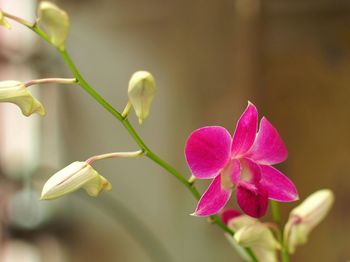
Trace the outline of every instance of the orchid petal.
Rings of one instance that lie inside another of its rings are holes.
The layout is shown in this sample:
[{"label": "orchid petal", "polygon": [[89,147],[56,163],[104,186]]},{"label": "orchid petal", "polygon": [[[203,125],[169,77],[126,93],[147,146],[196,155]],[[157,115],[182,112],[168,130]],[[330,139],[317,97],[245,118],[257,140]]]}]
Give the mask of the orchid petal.
[{"label": "orchid petal", "polygon": [[249,102],[247,107],[241,116],[237,123],[235,132],[233,136],[232,148],[231,149],[232,156],[236,157],[245,154],[253,145],[257,130],[258,118],[258,113],[256,108],[253,104]]},{"label": "orchid petal", "polygon": [[194,176],[200,179],[208,179],[216,177],[225,166],[230,157],[231,138],[229,132],[225,128],[218,126],[210,126],[208,127],[200,128],[191,133],[186,143],[185,153],[188,164]]},{"label": "orchid petal", "polygon": [[198,203],[197,207],[193,215],[196,216],[210,216],[219,212],[222,210],[228,201],[231,195],[232,190],[222,188],[221,183],[221,176],[217,176],[210,185],[207,190],[202,196]]},{"label": "orchid petal", "polygon": [[259,164],[267,165],[271,165],[283,162],[288,157],[288,152],[286,147],[282,139],[277,131],[269,121],[264,117],[260,121],[260,128],[255,140],[254,144],[247,154],[246,156]]},{"label": "orchid petal", "polygon": [[257,218],[264,216],[266,212],[268,204],[268,197],[267,193],[264,188],[257,184],[248,183],[244,181],[240,181],[237,187],[237,201],[242,210],[248,215]]},{"label": "orchid petal", "polygon": [[105,178],[102,176],[100,175],[91,180],[83,186],[83,187],[90,196],[97,197],[103,190],[107,190],[108,191],[112,190],[112,186],[110,182]]},{"label": "orchid petal", "polygon": [[293,182],[286,176],[278,170],[270,166],[261,165],[261,178],[260,183],[268,193],[268,198],[274,200],[282,202],[289,202],[294,201],[298,199],[298,193],[296,188]]},{"label": "orchid petal", "polygon": [[231,219],[241,216],[241,213],[238,211],[234,209],[230,208],[228,209],[226,209],[222,212],[221,217],[222,221],[227,225]]}]

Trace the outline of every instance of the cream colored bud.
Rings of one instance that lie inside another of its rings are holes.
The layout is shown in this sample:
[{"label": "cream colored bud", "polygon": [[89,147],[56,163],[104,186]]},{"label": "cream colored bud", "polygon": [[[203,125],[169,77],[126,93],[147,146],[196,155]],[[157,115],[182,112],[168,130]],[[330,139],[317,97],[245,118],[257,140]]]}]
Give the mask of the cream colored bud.
[{"label": "cream colored bud", "polygon": [[42,104],[32,96],[28,89],[22,82],[15,81],[9,80],[11,81],[0,81],[0,102],[7,102],[16,104],[20,108],[24,116],[29,116],[34,113],[38,113],[40,115],[45,115],[45,110]]},{"label": "cream colored bud", "polygon": [[138,118],[140,124],[142,124],[144,120],[148,117],[153,99],[155,95],[156,91],[156,86],[154,78],[149,72],[143,71],[139,71],[134,73],[131,78],[129,82],[128,93],[129,100],[133,107]]},{"label": "cream colored bud", "polygon": [[8,29],[12,28],[11,27],[11,26],[7,21],[2,11],[0,9],[0,26],[2,26]]},{"label": "cream colored bud", "polygon": [[46,1],[41,1],[38,10],[38,15],[37,22],[39,26],[49,37],[52,44],[58,48],[64,49],[65,41],[68,35],[70,25],[69,18],[66,12],[54,4]]},{"label": "cream colored bud", "polygon": [[246,215],[242,215],[231,219],[228,224],[228,227],[234,230],[235,232],[234,236],[227,236],[229,241],[235,248],[245,261],[251,261],[242,248],[247,247],[251,248],[254,253],[260,261],[269,262],[277,262],[278,260],[277,252],[281,247],[268,226],[256,219]]},{"label": "cream colored bud", "polygon": [[42,191],[41,199],[46,200],[54,199],[60,197],[77,190],[80,188],[84,188],[89,195],[95,197],[99,195],[102,190],[111,190],[112,186],[109,182],[87,163],[77,161],[72,163],[63,169],[54,174],[45,184]]},{"label": "cream colored bud", "polygon": [[252,246],[259,247],[272,250],[276,249],[280,249],[280,245],[273,235],[271,231],[268,227],[268,226],[262,223],[258,222],[253,224],[252,224],[241,228],[241,229],[237,231],[234,237],[238,244],[248,247]]},{"label": "cream colored bud", "polygon": [[328,213],[334,201],[334,195],[332,191],[328,189],[324,189],[315,192],[308,197],[298,206],[291,211],[289,218],[284,230],[284,241],[288,249],[289,253],[294,253],[296,246],[304,244],[307,242],[308,236],[312,229],[318,225],[325,217]]}]

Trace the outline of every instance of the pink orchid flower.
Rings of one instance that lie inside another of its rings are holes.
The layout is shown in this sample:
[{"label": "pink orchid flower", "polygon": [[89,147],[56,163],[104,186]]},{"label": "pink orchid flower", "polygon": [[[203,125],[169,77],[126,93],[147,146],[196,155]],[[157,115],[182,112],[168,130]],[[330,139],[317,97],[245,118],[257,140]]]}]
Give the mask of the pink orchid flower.
[{"label": "pink orchid flower", "polygon": [[278,170],[271,166],[283,162],[287,157],[288,153],[284,143],[277,131],[265,117],[261,118],[259,132],[257,132],[258,120],[258,113],[256,107],[250,102],[241,116],[237,125],[232,139],[230,134],[224,127],[218,126],[203,127],[192,132],[187,141],[185,149],[186,159],[194,177],[198,179],[213,179],[212,183],[202,196],[193,215],[198,216],[209,216],[220,212],[229,200],[234,188],[236,188],[236,195],[238,204],[245,213],[253,217],[262,217],[266,212],[269,199],[282,202],[290,202],[298,199],[298,194],[293,182]]}]

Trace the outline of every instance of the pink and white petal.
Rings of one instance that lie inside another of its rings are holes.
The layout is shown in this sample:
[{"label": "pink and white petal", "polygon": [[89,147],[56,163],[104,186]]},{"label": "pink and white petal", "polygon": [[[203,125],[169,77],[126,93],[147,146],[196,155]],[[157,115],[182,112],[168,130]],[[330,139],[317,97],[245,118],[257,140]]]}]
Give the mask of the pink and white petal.
[{"label": "pink and white petal", "polygon": [[200,179],[208,179],[216,177],[225,166],[230,157],[231,138],[229,132],[224,127],[216,126],[209,126],[198,129],[191,133],[186,143],[185,152],[187,162],[194,176]]},{"label": "pink and white petal", "polygon": [[250,183],[256,184],[260,181],[261,177],[261,173],[260,166],[252,161],[252,160],[246,158],[242,158],[240,161],[241,164],[240,181],[244,181]]},{"label": "pink and white petal", "polygon": [[221,187],[221,177],[220,175],[215,178],[206,191],[202,196],[198,203],[197,207],[194,213],[192,214],[195,216],[210,216],[219,213],[224,207],[228,201],[231,195],[232,191],[233,190],[227,189],[225,189]]},{"label": "pink and white petal", "polygon": [[256,108],[252,103],[248,102],[248,106],[243,113],[237,123],[235,132],[234,132],[232,145],[231,152],[233,157],[238,157],[244,155],[252,146],[254,142],[257,130],[258,120],[258,112]]},{"label": "pink and white petal", "polygon": [[260,128],[255,140],[254,144],[245,157],[248,157],[259,164],[267,165],[271,165],[279,163],[285,161],[288,155],[288,151],[283,141],[278,132],[268,120],[264,116],[260,123]]},{"label": "pink and white petal", "polygon": [[289,202],[293,201],[298,200],[298,193],[296,188],[293,182],[286,176],[278,170],[270,166],[261,165],[260,167],[262,172],[261,177],[260,183],[262,187],[266,190],[268,194],[268,198],[274,200],[282,202]]},{"label": "pink and white petal", "polygon": [[225,188],[231,188],[239,182],[240,178],[241,171],[241,167],[240,160],[236,159],[232,159],[225,167],[221,172],[221,178],[222,186]]},{"label": "pink and white petal", "polygon": [[231,208],[227,209],[225,209],[221,214],[221,218],[223,222],[227,225],[230,220],[237,217],[242,215],[239,211]]},{"label": "pink and white petal", "polygon": [[237,196],[237,201],[243,212],[252,217],[257,218],[264,216],[266,212],[268,204],[268,197],[267,193],[263,188],[259,186],[259,184],[256,185],[242,181],[238,185],[236,194]]}]

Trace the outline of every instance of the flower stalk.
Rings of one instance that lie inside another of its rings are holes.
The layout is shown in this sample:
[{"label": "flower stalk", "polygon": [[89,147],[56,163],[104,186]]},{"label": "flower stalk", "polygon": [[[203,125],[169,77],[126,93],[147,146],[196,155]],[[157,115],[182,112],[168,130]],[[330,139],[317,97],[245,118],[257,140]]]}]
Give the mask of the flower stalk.
[{"label": "flower stalk", "polygon": [[124,109],[122,113],[122,116],[124,119],[127,118],[130,111],[132,107],[132,105],[130,101],[128,101],[128,102]]},{"label": "flower stalk", "polygon": [[277,202],[273,201],[271,201],[271,206],[273,219],[277,226],[277,231],[276,229],[278,240],[281,245],[281,250],[280,250],[282,262],[289,262],[289,256],[287,248],[286,249],[285,244],[283,238],[283,234],[281,222],[281,218],[279,206]]},{"label": "flower stalk", "polygon": [[137,150],[139,151],[131,152],[118,152],[108,153],[100,155],[93,156],[86,160],[85,162],[89,164],[91,164],[96,161],[111,158],[121,158],[119,157],[125,158],[129,158],[142,156],[143,152],[143,150]]},{"label": "flower stalk", "polygon": [[29,28],[33,28],[35,24],[24,19],[8,13],[3,11],[2,10],[2,14],[3,14],[5,18],[6,17],[15,21]]},{"label": "flower stalk", "polygon": [[[63,59],[69,67],[74,75],[78,81],[78,84],[87,92],[101,105],[117,119],[121,122],[126,129],[134,140],[143,151],[146,156],[171,174],[184,185],[185,185],[197,201],[198,199],[199,201],[200,195],[196,187],[193,185],[172,166],[162,159],[149,148],[141,138],[130,123],[127,118],[125,118],[96,91],[86,81],[82,76],[76,67],[66,50],[59,50],[60,53]],[[232,235],[235,233],[225,225],[217,215],[213,215],[212,218],[215,224],[223,230],[228,233]],[[245,248],[246,252],[251,258],[253,262],[259,262],[258,260],[250,248]]]},{"label": "flower stalk", "polygon": [[34,85],[43,84],[57,83],[58,84],[73,84],[77,83],[77,79],[75,78],[43,78],[45,79],[40,79],[30,80],[24,83],[24,86],[27,87]]},{"label": "flower stalk", "polygon": [[[125,118],[111,105],[98,93],[90,86],[82,76],[76,67],[71,58],[66,50],[59,50],[62,57],[78,81],[78,84],[87,92],[102,106],[118,120],[120,121],[140,148],[144,151],[145,156],[146,156],[167,171],[183,184],[189,190],[196,200],[199,200],[200,195],[196,187],[193,185],[172,166],[162,159],[149,148],[141,138],[128,120],[129,119]],[[217,215],[214,216],[212,216],[214,223],[226,232],[232,235],[235,233],[225,225]],[[253,262],[259,262],[252,251],[248,248],[246,248],[246,251],[251,258]]]}]

